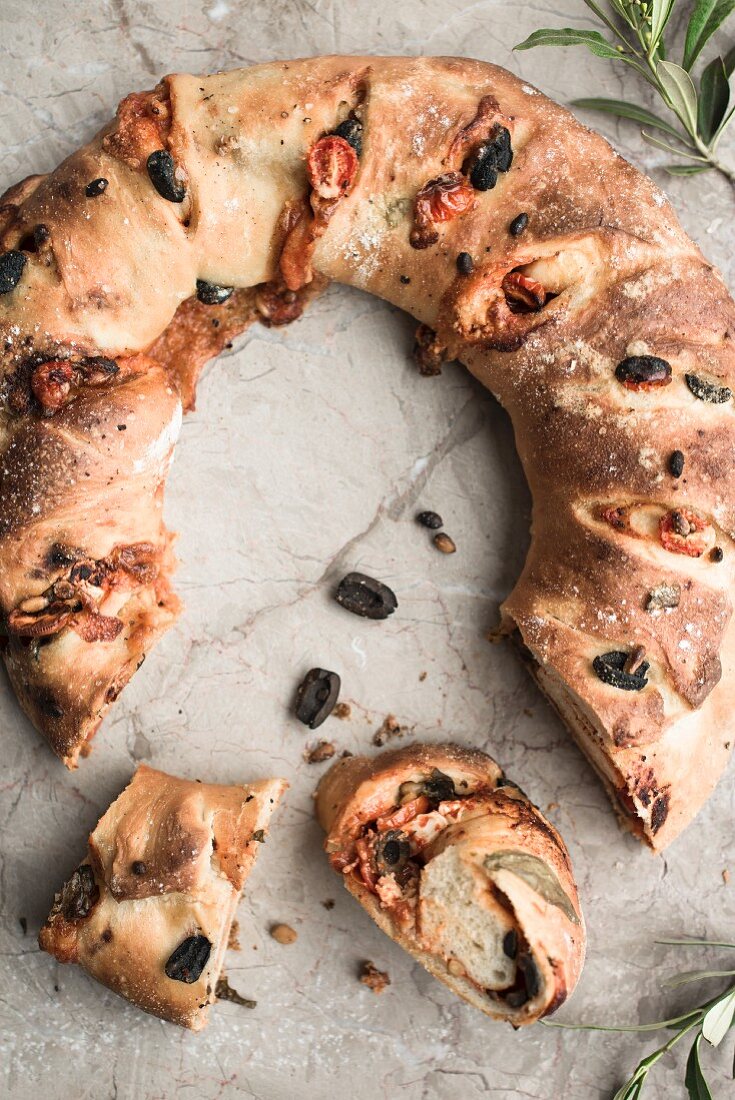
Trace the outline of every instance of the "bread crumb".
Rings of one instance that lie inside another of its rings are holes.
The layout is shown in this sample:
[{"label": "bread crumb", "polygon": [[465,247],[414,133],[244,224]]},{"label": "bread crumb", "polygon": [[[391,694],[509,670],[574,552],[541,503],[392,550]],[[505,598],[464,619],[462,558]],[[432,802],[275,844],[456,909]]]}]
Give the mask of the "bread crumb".
[{"label": "bread crumb", "polygon": [[246,998],[241,995],[229,985],[228,979],[222,974],[216,984],[215,991],[215,995],[218,1000],[226,1000],[248,1008],[255,1008],[258,1003],[254,1000]]},{"label": "bread crumb", "polygon": [[730,877],[730,873],[728,869],[724,869],[722,872],[722,879],[724,884],[727,885],[729,882]]},{"label": "bread crumb", "polygon": [[360,982],[365,985],[374,993],[379,994],[383,992],[390,983],[389,973],[378,970],[371,961],[367,960],[362,963],[360,978]]},{"label": "bread crumb", "polygon": [[336,754],[336,748],[333,742],[322,740],[309,747],[306,748],[303,755],[306,762],[310,764],[320,763],[330,759]]},{"label": "bread crumb", "polygon": [[274,925],[270,929],[270,934],[274,940],[280,944],[285,945],[293,944],[297,939],[297,934],[295,930],[286,924],[279,923]]},{"label": "bread crumb", "polygon": [[349,719],[351,716],[351,708],[349,704],[344,702],[342,703],[338,703],[334,709],[333,716],[343,720]]},{"label": "bread crumb", "polygon": [[559,803],[552,800],[547,806],[547,812],[553,811],[559,809]]},{"label": "bread crumb", "polygon": [[426,671],[422,671],[419,676],[419,680],[420,682],[424,682],[425,681],[427,677],[427,673]]},{"label": "bread crumb", "polygon": [[335,900],[332,898],[328,898],[321,903],[325,909],[329,911],[333,909],[335,905]]},{"label": "bread crumb", "polygon": [[401,737],[410,732],[409,727],[403,727],[393,714],[388,714],[383,721],[380,727],[373,736],[372,743],[378,747],[382,746],[389,740],[395,737]]},{"label": "bread crumb", "polygon": [[228,940],[228,949],[236,951],[241,950],[241,945],[239,941],[239,923],[236,918],[232,923],[230,928]]}]

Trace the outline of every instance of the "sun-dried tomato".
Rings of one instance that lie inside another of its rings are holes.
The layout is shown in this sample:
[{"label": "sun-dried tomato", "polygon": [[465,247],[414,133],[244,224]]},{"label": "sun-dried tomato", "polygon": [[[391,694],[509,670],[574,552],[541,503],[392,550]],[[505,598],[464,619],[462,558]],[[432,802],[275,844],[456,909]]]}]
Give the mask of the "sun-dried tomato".
[{"label": "sun-dried tomato", "polygon": [[62,407],[69,393],[74,373],[74,369],[71,362],[63,360],[48,360],[35,368],[31,377],[31,389],[35,397],[45,414],[50,415]]},{"label": "sun-dried tomato", "polygon": [[708,542],[707,537],[703,534],[708,528],[706,521],[693,510],[686,508],[680,508],[671,511],[662,516],[659,522],[659,533],[662,546],[668,551],[687,555],[693,557],[700,557],[707,548]]},{"label": "sun-dried tomato", "polygon": [[314,144],[309,153],[307,163],[307,175],[312,189],[322,200],[335,200],[348,193],[351,188],[358,170],[359,162],[357,154],[352,145],[342,137],[333,134],[322,137]]},{"label": "sun-dried tomato", "polygon": [[438,238],[437,224],[449,221],[465,213],[474,206],[476,199],[474,190],[465,177],[459,172],[451,172],[430,180],[423,186],[416,196],[414,212],[414,226],[409,237],[412,247],[422,249],[436,242]]},{"label": "sun-dried tomato", "polygon": [[430,811],[432,807],[430,800],[424,794],[409,801],[391,813],[383,815],[376,820],[376,827],[379,833],[394,829],[399,829],[419,815]]},{"label": "sun-dried tomato", "polygon": [[519,272],[510,272],[503,278],[502,288],[512,312],[537,312],[545,305],[547,298],[546,290],[541,283],[526,276]]}]

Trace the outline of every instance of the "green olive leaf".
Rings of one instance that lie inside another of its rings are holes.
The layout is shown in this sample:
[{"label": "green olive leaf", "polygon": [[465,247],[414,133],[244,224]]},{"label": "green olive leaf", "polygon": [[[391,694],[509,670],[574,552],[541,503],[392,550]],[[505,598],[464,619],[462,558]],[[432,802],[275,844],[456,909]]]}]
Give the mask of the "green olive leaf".
[{"label": "green olive leaf", "polygon": [[513,47],[516,51],[529,49],[539,46],[548,46],[552,45],[561,46],[584,45],[597,57],[625,60],[621,52],[597,31],[581,30],[566,28],[550,29],[538,29],[526,39]]},{"label": "green olive leaf", "polygon": [[575,924],[579,924],[579,918],[570,900],[555,873],[543,860],[525,853],[505,850],[488,854],[484,860],[484,867],[490,875],[501,869],[506,870],[525,882],[548,903],[557,907]]},{"label": "green olive leaf", "polygon": [[689,71],[709,39],[735,9],[735,0],[697,0],[691,15],[687,29],[682,63],[684,68]]},{"label": "green olive leaf", "polygon": [[697,115],[697,94],[691,78],[686,70],[672,62],[666,61],[660,61],[656,69],[658,77],[668,97],[675,112],[690,133],[694,133],[696,129]]},{"label": "green olive leaf", "polygon": [[667,133],[674,137],[679,137],[677,131],[668,123],[642,107],[625,101],[603,98],[582,98],[571,101],[571,105],[579,108],[600,111],[635,121],[643,125],[655,128]]},{"label": "green olive leaf", "polygon": [[672,13],[674,5],[674,0],[653,0],[651,12],[651,42],[650,49],[652,53],[655,50]]},{"label": "green olive leaf", "polygon": [[735,1020],[735,989],[732,989],[724,998],[713,1005],[705,1014],[702,1025],[702,1034],[706,1041],[713,1046],[718,1046]]},{"label": "green olive leaf", "polygon": [[698,130],[703,140],[709,144],[717,132],[727,112],[730,96],[730,89],[723,59],[717,56],[703,70],[700,80],[700,92],[698,106]]},{"label": "green olive leaf", "polygon": [[664,170],[669,174],[675,176],[692,176],[705,171],[711,170],[713,166],[709,164],[698,165],[694,164],[686,165],[679,165],[673,164],[664,166]]},{"label": "green olive leaf", "polygon": [[692,1046],[687,1063],[685,1077],[685,1085],[691,1100],[713,1100],[712,1094],[706,1081],[700,1064],[699,1051],[702,1035],[698,1033]]}]

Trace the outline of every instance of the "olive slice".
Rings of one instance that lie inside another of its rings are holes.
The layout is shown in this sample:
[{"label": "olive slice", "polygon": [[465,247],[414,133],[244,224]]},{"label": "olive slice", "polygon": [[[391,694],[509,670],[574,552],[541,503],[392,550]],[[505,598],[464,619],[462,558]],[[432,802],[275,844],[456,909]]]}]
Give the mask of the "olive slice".
[{"label": "olive slice", "polygon": [[168,151],[162,149],[153,152],[149,155],[146,164],[149,177],[157,192],[166,200],[175,203],[182,203],[186,194],[186,188],[175,178],[175,163],[172,156]]},{"label": "olive slice", "polygon": [[378,837],[375,846],[375,860],[378,871],[382,874],[397,874],[404,869],[410,858],[410,846],[405,834],[398,830],[390,830]]},{"label": "olive slice", "polygon": [[347,610],[359,616],[375,620],[383,620],[390,616],[397,608],[397,600],[392,590],[382,583],[361,573],[355,572],[347,574],[340,583],[335,595],[336,601]]},{"label": "olive slice", "polygon": [[728,387],[715,384],[692,374],[687,373],[685,377],[686,384],[693,395],[698,399],[706,402],[718,404],[724,403],[730,401],[733,395],[732,390]]},{"label": "olive slice", "polygon": [[363,124],[356,118],[351,116],[338,125],[334,132],[335,135],[341,137],[351,145],[359,157],[362,153],[362,146]]},{"label": "olive slice", "polygon": [[173,951],[165,965],[165,975],[171,979],[191,984],[198,980],[208,961],[212,946],[209,940],[202,935],[195,935],[187,938]]},{"label": "olive slice", "polygon": [[646,675],[650,666],[648,662],[642,661],[633,674],[625,671],[625,666],[630,655],[623,651],[611,651],[593,658],[593,669],[600,680],[621,690],[632,691],[642,690],[648,682]]},{"label": "olive slice", "polygon": [[27,259],[23,252],[15,250],[10,250],[0,254],[0,294],[5,294],[13,291],[20,281]]},{"label": "olive slice", "polygon": [[616,379],[627,388],[631,389],[657,387],[667,385],[671,382],[672,372],[670,364],[660,357],[649,355],[628,356],[618,363],[615,372]]},{"label": "olive slice", "polygon": [[437,804],[443,801],[448,801],[456,798],[456,792],[454,782],[451,777],[435,768],[427,779],[423,783],[422,788],[422,792],[432,803]]},{"label": "olive slice", "polygon": [[295,714],[298,719],[312,730],[318,728],[333,711],[338,699],[341,683],[338,673],[318,668],[312,668],[306,675],[297,689]]},{"label": "olive slice", "polygon": [[204,304],[211,305],[218,305],[223,303],[229,299],[233,293],[234,288],[215,284],[202,280],[196,280],[196,296],[198,300]]}]

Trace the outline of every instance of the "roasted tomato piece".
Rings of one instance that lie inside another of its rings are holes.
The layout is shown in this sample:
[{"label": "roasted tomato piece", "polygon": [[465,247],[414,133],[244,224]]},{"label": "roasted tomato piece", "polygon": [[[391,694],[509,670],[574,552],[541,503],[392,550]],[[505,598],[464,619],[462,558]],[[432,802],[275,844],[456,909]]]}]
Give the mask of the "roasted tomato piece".
[{"label": "roasted tomato piece", "polygon": [[51,414],[62,407],[69,393],[74,373],[73,365],[69,362],[64,360],[48,360],[35,368],[31,377],[31,388],[35,398],[46,414]]},{"label": "roasted tomato piece", "polygon": [[338,135],[332,134],[321,138],[312,147],[309,153],[307,163],[307,175],[313,191],[321,198],[327,200],[334,200],[349,192],[354,181],[359,163],[356,151],[348,141]]},{"label": "roasted tomato piece", "polygon": [[694,557],[700,557],[707,548],[708,542],[706,534],[708,525],[704,519],[691,509],[685,508],[680,508],[666,513],[659,521],[660,540],[663,547],[670,552],[683,554]]},{"label": "roasted tomato piece", "polygon": [[427,247],[438,239],[437,224],[449,221],[465,213],[472,208],[476,200],[475,192],[465,177],[459,172],[450,172],[428,181],[416,195],[414,216],[415,222],[410,238],[411,246],[419,249]]},{"label": "roasted tomato piece", "polygon": [[512,312],[537,312],[545,305],[547,298],[546,290],[541,283],[526,276],[519,272],[509,272],[502,281],[502,288]]}]

